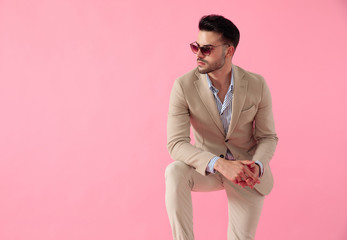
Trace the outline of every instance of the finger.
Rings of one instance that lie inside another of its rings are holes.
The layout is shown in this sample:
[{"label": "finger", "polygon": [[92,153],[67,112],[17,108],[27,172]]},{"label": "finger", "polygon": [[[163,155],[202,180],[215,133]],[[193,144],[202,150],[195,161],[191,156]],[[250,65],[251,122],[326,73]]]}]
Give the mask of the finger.
[{"label": "finger", "polygon": [[247,165],[246,166],[251,170],[255,168],[256,164],[254,162],[253,164]]},{"label": "finger", "polygon": [[250,178],[246,180],[247,185],[252,188],[253,188],[255,184]]},{"label": "finger", "polygon": [[232,182],[243,187],[245,187],[246,182],[245,184],[245,182],[240,179],[242,178],[236,177],[235,178]]},{"label": "finger", "polygon": [[245,181],[240,181],[242,182],[238,182],[238,185],[242,186],[243,188],[248,185]]},{"label": "finger", "polygon": [[243,188],[247,186],[249,186],[252,190],[254,188],[254,184],[251,179],[247,179],[246,181],[242,181],[237,184],[243,187]]},{"label": "finger", "polygon": [[256,183],[260,183],[259,172],[260,171],[256,171],[257,167],[257,166],[255,163],[253,167],[249,167],[249,169],[253,174],[259,181]]},{"label": "finger", "polygon": [[238,177],[239,176],[235,176],[235,177],[230,179],[230,181],[236,184],[240,183],[238,182],[241,181]]},{"label": "finger", "polygon": [[255,168],[256,165],[254,161],[247,160],[244,160],[240,162],[245,166],[246,166],[250,169],[253,170],[251,169]]},{"label": "finger", "polygon": [[238,182],[236,178],[232,179],[231,178],[231,182],[236,183],[234,184],[238,184]]},{"label": "finger", "polygon": [[250,178],[252,178],[255,183],[260,183],[260,182],[257,176],[255,176],[255,174],[246,167],[245,166],[244,171]]},{"label": "finger", "polygon": [[242,181],[246,181],[248,177],[245,175],[244,171],[241,171],[238,175],[239,179],[240,177]]}]

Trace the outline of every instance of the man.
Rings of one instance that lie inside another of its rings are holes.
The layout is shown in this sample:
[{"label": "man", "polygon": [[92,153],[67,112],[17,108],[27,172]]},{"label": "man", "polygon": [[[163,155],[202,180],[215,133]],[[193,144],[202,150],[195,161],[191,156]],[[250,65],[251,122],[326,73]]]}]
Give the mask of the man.
[{"label": "man", "polygon": [[[209,15],[202,18],[199,23],[199,32],[197,40],[190,45],[197,58],[197,68],[180,77],[175,81],[171,92],[167,128],[167,145],[170,155],[175,161],[168,166],[165,173],[166,185],[166,205],[174,239],[185,240],[194,239],[192,213],[191,191],[212,191],[225,189],[228,200],[229,217],[228,234],[228,239],[254,239],[256,229],[261,212],[265,195],[269,194],[273,185],[273,179],[270,168],[269,163],[274,153],[278,139],[275,131],[272,110],[272,104],[269,89],[264,79],[260,75],[248,72],[237,66],[232,64],[232,59],[239,40],[239,29],[229,20],[219,15]],[[190,126],[192,126],[195,139],[195,145],[190,144]]]}]

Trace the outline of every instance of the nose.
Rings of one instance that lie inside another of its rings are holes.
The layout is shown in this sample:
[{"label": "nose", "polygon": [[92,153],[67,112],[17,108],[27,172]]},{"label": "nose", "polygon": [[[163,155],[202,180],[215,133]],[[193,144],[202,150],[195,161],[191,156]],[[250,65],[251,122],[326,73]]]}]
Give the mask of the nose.
[{"label": "nose", "polygon": [[201,52],[200,48],[199,47],[197,54],[196,52],[197,58],[204,58],[205,57]]}]

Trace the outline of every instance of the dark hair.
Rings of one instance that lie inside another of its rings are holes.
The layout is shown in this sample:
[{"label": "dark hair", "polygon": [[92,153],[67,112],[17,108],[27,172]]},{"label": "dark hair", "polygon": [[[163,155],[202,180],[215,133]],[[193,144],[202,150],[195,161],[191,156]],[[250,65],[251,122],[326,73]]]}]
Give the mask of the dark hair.
[{"label": "dark hair", "polygon": [[216,32],[222,34],[222,37],[227,43],[232,45],[236,48],[239,42],[240,34],[240,33],[237,27],[229,20],[223,17],[224,16],[216,15],[212,14],[212,15],[203,16],[200,20],[199,25],[199,30],[210,31]]}]

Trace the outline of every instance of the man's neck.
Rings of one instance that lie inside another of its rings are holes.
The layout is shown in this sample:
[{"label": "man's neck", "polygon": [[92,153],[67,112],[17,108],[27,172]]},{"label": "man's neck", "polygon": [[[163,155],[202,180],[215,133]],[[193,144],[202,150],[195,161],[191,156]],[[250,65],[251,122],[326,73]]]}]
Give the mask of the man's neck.
[{"label": "man's neck", "polygon": [[213,84],[216,88],[220,90],[229,88],[231,79],[232,70],[231,63],[229,64],[226,63],[222,68],[212,72],[208,73],[208,75]]}]

